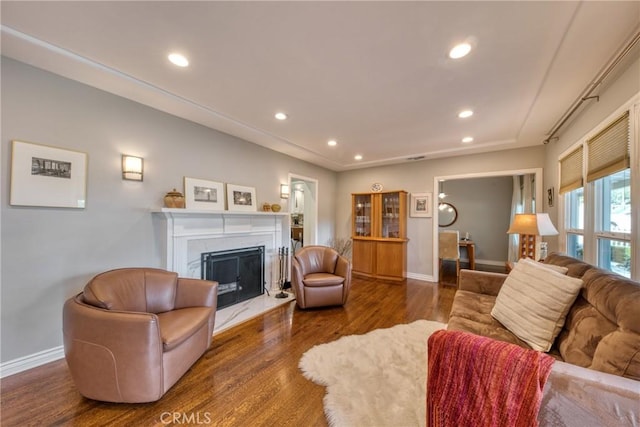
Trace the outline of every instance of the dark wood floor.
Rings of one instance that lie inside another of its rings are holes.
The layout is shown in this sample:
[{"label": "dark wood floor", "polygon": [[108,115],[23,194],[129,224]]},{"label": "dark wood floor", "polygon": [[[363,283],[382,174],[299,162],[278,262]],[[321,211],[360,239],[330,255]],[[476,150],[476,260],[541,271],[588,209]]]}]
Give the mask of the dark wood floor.
[{"label": "dark wood floor", "polygon": [[[4,379],[1,385],[1,426],[33,426],[56,425],[95,426],[209,425],[226,426],[327,426],[322,403],[325,389],[304,378],[297,365],[301,355],[316,344],[329,342],[346,335],[365,333],[372,330],[423,319],[447,322],[456,288],[408,279],[398,283],[367,280],[354,277],[350,299],[344,307],[300,311],[292,302],[214,336],[211,348],[160,401],[148,404],[111,404],[89,400],[78,395],[63,359]],[[447,279],[456,283],[455,277]]]}]

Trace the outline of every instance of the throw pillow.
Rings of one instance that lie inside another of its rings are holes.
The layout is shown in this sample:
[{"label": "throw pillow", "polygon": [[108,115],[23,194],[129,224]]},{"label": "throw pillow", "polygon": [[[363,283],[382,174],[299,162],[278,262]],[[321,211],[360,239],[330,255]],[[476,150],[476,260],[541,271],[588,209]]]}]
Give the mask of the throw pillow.
[{"label": "throw pillow", "polygon": [[556,337],[564,324],[567,313],[575,300],[582,286],[582,280],[570,277],[544,267],[535,262],[521,262],[521,260],[514,267],[507,277],[497,296],[491,315],[515,335],[536,350],[547,352],[551,347]]},{"label": "throw pillow", "polygon": [[541,267],[553,270],[562,274],[566,275],[568,271],[567,267],[551,264],[547,264],[539,262],[537,262],[529,258],[524,258],[520,260],[519,259],[518,263],[523,262],[527,264],[531,265],[535,267]]}]

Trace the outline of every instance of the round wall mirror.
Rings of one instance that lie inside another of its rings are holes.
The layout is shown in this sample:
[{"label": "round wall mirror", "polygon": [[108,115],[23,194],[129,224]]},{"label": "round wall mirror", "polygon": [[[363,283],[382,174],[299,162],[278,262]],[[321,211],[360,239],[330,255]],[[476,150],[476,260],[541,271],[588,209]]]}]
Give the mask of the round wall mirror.
[{"label": "round wall mirror", "polygon": [[456,222],[458,213],[456,209],[453,205],[449,203],[444,203],[439,203],[439,208],[438,219],[440,227],[446,227],[450,226]]}]

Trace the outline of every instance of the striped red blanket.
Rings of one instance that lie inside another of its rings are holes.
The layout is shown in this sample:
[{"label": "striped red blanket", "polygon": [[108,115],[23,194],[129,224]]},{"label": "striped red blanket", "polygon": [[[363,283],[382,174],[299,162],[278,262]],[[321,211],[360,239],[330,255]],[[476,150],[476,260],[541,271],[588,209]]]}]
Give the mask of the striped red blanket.
[{"label": "striped red blanket", "polygon": [[439,330],[432,334],[428,340],[427,415],[427,423],[428,427],[499,426],[538,426],[537,417],[540,406],[543,388],[555,359],[545,354],[534,350],[528,350],[512,344],[460,331]]}]

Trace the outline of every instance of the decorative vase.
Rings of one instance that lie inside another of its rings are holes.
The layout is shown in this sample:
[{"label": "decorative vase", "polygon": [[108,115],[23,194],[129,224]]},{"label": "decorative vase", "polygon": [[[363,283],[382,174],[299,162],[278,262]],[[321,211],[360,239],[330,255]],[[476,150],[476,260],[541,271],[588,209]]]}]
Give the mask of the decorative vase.
[{"label": "decorative vase", "polygon": [[275,204],[271,205],[271,210],[274,212],[280,212],[281,210],[281,206],[278,204]]},{"label": "decorative vase", "polygon": [[185,208],[185,199],[182,193],[178,192],[174,187],[173,191],[168,192],[164,197],[164,201],[165,207],[170,208]]},{"label": "decorative vase", "polygon": [[271,210],[271,205],[268,203],[264,203],[262,206],[262,210],[265,212],[270,212]]}]

